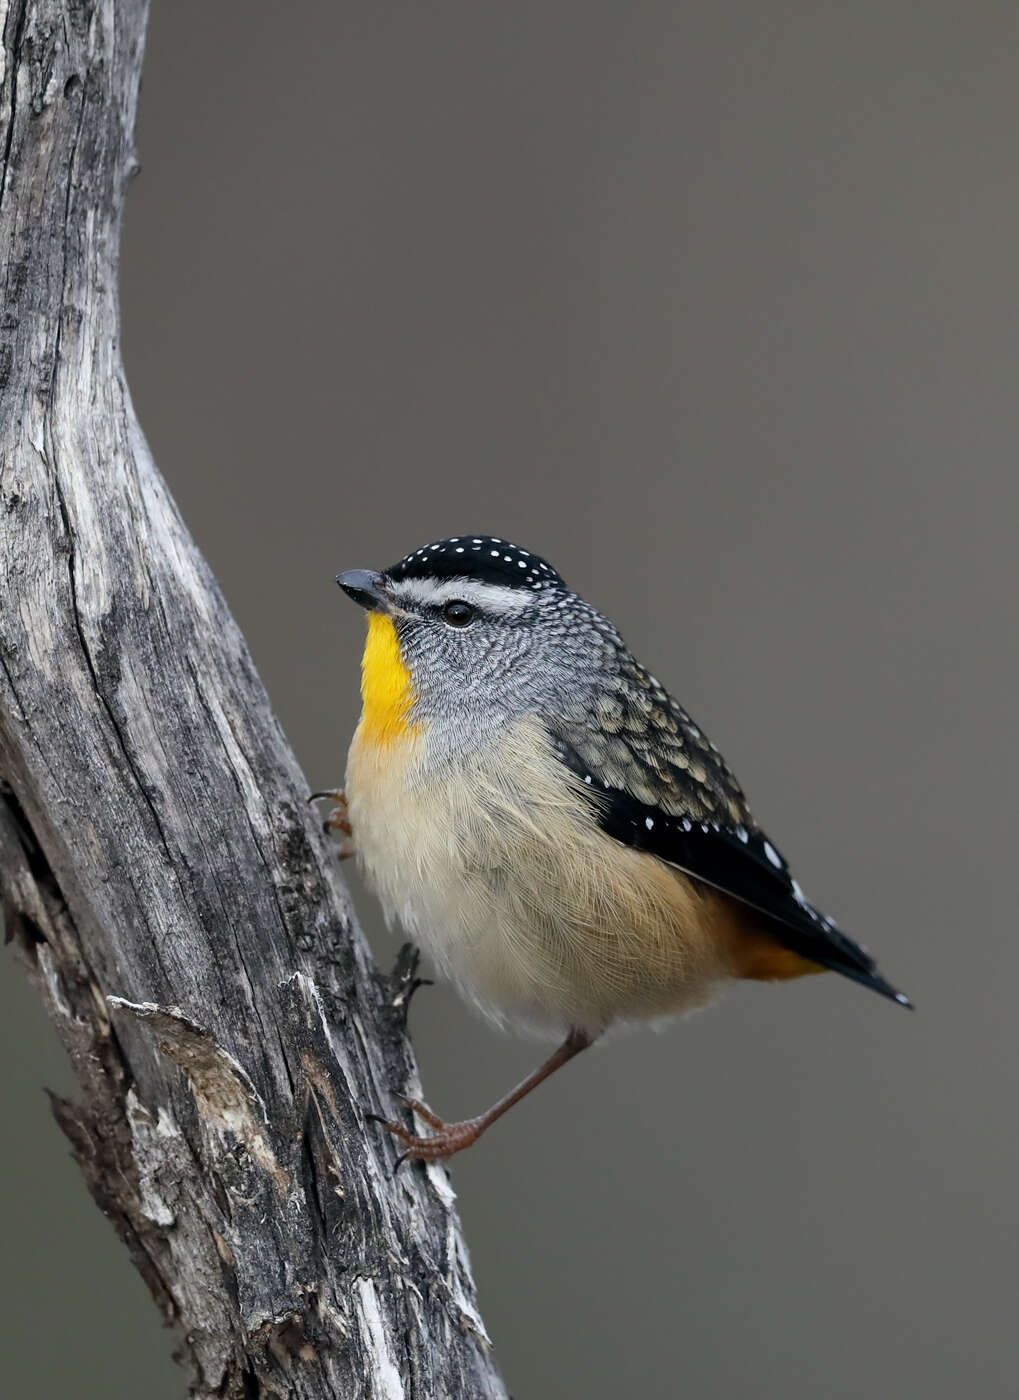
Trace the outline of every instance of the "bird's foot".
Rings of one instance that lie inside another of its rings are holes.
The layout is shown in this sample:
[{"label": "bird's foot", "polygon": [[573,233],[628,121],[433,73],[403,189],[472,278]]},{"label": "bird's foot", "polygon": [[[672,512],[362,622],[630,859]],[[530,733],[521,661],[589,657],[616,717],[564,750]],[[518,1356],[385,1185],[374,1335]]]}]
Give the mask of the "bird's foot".
[{"label": "bird's foot", "polygon": [[434,1130],[433,1136],[419,1137],[399,1123],[372,1115],[367,1116],[377,1122],[400,1141],[406,1149],[397,1162],[397,1168],[407,1159],[427,1161],[443,1160],[473,1145],[481,1135],[487,1125],[484,1116],[447,1124],[418,1100],[401,1097],[402,1102]]},{"label": "bird's foot", "polygon": [[345,838],[337,845],[337,858],[342,861],[354,855],[356,849],[352,836],[352,830],[349,818],[346,794],[342,789],[320,791],[311,794],[308,800],[312,802],[327,798],[335,803],[323,821],[323,831],[328,835],[339,833]]}]

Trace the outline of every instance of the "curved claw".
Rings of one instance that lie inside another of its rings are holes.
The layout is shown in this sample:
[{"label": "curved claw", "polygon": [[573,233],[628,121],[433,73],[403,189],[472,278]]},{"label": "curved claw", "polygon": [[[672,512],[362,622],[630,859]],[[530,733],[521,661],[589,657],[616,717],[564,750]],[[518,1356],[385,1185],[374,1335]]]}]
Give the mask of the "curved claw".
[{"label": "curved claw", "polygon": [[365,1113],[365,1120],[376,1123],[405,1143],[412,1143],[416,1141],[414,1134],[400,1124],[373,1113]]},{"label": "curved claw", "polygon": [[402,1126],[391,1121],[379,1120],[382,1126],[402,1143],[406,1149],[397,1163],[397,1167],[405,1160],[435,1161],[444,1159],[472,1145],[482,1133],[486,1125],[483,1117],[450,1124],[446,1124],[431,1114],[431,1123],[436,1129],[435,1134],[427,1138],[416,1136]]},{"label": "curved claw", "polygon": [[409,1110],[417,1114],[430,1126],[440,1131],[446,1127],[445,1123],[425,1104],[417,1099],[409,1097],[399,1088],[394,1085],[389,1085],[389,1092]]},{"label": "curved claw", "polygon": [[400,1095],[401,1100],[407,1108],[424,1120],[427,1124],[438,1132],[442,1132],[446,1126],[443,1120],[419,1100]]},{"label": "curved claw", "polygon": [[381,1118],[376,1119],[382,1127],[410,1149],[421,1143],[428,1141],[427,1139],[420,1139],[411,1131],[402,1125],[392,1120],[387,1120]]},{"label": "curved claw", "polygon": [[347,798],[343,789],[317,791],[310,794],[307,800],[309,804],[327,798],[333,801],[334,805],[322,822],[323,832],[328,835],[338,832],[348,839],[341,842],[337,853],[340,861],[355,853],[352,839],[352,827],[349,819]]}]

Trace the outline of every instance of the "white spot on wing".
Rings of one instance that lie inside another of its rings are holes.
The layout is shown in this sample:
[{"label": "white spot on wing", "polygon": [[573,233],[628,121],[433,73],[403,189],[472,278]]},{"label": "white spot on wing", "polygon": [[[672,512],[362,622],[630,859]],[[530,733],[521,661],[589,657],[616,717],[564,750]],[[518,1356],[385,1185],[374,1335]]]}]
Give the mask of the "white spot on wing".
[{"label": "white spot on wing", "polygon": [[766,838],[763,843],[763,848],[768,859],[776,868],[782,868],[782,861],[776,850]]}]

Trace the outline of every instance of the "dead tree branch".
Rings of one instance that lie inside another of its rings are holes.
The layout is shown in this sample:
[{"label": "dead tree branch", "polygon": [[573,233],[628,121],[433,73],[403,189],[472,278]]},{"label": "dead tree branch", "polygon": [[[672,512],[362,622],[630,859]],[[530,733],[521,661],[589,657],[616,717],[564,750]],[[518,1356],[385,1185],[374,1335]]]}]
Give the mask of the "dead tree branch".
[{"label": "dead tree branch", "polygon": [[176,1334],[194,1391],[208,1397],[503,1397],[490,1359],[451,1193],[441,1167],[391,1173],[395,1149],[364,1117],[393,1111],[392,1085],[417,1087],[402,1021],[408,972],[394,983],[375,972],[325,841],[303,801],[307,788],[276,721],[238,629],[154,466],[132,410],[118,352],[117,246],[124,186],[134,166],[132,135],[147,5],[139,0],[2,0],[0,244],[5,289],[0,317],[0,852],[6,925],[71,1055],[81,1097],[54,1106],[97,1202],[113,1221]]}]

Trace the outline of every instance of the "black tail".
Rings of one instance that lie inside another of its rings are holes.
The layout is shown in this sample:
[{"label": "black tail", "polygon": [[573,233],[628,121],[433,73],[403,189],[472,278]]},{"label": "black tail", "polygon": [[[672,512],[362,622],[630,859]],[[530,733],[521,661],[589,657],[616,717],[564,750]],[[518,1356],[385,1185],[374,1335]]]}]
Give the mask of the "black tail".
[{"label": "black tail", "polygon": [[908,1009],[916,1009],[910,999],[887,981],[879,971],[872,956],[812,906],[805,906],[807,918],[794,923],[775,919],[775,931],[783,944],[807,959],[844,976]]}]

